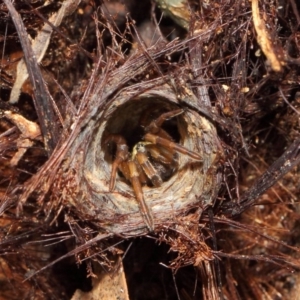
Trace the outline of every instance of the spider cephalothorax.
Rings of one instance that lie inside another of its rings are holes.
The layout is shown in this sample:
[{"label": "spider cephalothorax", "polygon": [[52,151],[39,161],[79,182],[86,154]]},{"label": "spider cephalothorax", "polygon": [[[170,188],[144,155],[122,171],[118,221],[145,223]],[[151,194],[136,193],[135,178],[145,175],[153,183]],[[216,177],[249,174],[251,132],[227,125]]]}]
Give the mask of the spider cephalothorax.
[{"label": "spider cephalothorax", "polygon": [[111,173],[109,188],[110,192],[114,190],[117,172],[118,168],[127,181],[131,183],[133,189],[140,208],[141,213],[147,226],[150,231],[154,231],[154,224],[152,214],[144,199],[142,185],[146,184],[150,186],[158,187],[168,178],[170,171],[173,173],[177,166],[177,154],[181,153],[188,156],[197,161],[203,160],[200,155],[186,148],[175,142],[168,132],[162,128],[164,122],[183,113],[182,108],[164,113],[144,128],[145,133],[143,137],[143,141],[136,142],[130,154],[126,140],[121,134],[111,134],[107,136],[106,143],[113,142],[116,146],[116,150]]}]

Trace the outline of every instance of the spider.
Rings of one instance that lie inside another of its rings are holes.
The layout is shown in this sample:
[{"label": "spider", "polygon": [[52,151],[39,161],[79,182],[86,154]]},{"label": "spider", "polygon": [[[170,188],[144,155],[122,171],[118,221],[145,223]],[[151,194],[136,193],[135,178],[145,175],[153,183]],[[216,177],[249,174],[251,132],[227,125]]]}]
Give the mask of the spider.
[{"label": "spider", "polygon": [[144,126],[145,134],[142,141],[139,142],[134,146],[130,156],[129,148],[124,137],[119,134],[109,134],[105,141],[108,143],[113,142],[116,146],[116,152],[112,167],[109,185],[109,191],[112,192],[115,186],[116,176],[118,170],[122,173],[126,180],[131,183],[141,213],[144,221],[150,231],[154,231],[154,224],[152,214],[144,199],[142,186],[146,184],[158,187],[162,185],[163,181],[162,177],[168,169],[175,170],[177,162],[175,155],[181,153],[188,156],[197,161],[203,160],[200,155],[174,142],[170,134],[161,127],[165,121],[175,117],[183,113],[182,108],[177,110],[169,111],[160,115],[157,119],[153,120],[148,126]]}]

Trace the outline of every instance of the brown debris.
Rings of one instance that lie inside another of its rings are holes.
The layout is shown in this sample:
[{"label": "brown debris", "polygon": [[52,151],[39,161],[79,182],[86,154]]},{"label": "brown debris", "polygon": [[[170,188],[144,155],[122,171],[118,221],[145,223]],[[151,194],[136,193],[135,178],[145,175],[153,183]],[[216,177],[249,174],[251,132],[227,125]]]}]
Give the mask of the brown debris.
[{"label": "brown debris", "polygon": [[42,141],[42,138],[39,126],[37,124],[26,119],[22,116],[18,114],[14,113],[10,111],[5,111],[4,113],[5,117],[15,124],[20,131],[21,133],[17,141],[17,146],[18,150],[17,152],[11,160],[10,164],[13,167],[17,165],[19,161],[27,150],[27,148],[31,147],[33,145],[33,141],[36,140]]},{"label": "brown debris", "polygon": [[280,45],[276,44],[272,39],[265,24],[265,22],[260,16],[258,0],[252,0],[252,9],[253,21],[254,25],[257,35],[257,41],[271,66],[272,70],[276,72],[282,72],[283,68],[286,64],[285,58],[283,50]]},{"label": "brown debris", "polygon": [[[18,1],[5,0],[0,6],[1,91],[0,97],[0,299],[78,299],[110,299],[116,297],[128,299],[287,299],[296,294],[299,277],[299,163],[300,159],[299,116],[299,17],[296,1],[245,1],[192,1],[170,0],[158,1],[163,8],[150,1]],[[127,163],[134,159],[138,150],[144,149],[145,161],[136,165],[137,170],[131,177],[140,182],[140,189],[134,187],[123,166],[116,172],[114,189],[109,188],[113,165],[117,155],[116,147],[107,137],[119,135],[128,148]],[[17,62],[23,56],[30,74],[27,86],[16,103],[12,104],[9,97],[17,69]],[[33,56],[35,46],[28,40],[28,34],[36,40],[44,27],[49,25],[52,31],[41,48],[40,59]],[[173,111],[180,113],[156,126],[150,124],[164,114]],[[65,5],[65,10],[60,21],[52,28],[47,22],[59,14]],[[149,162],[154,172],[149,179],[143,168]],[[137,201],[142,194],[146,209],[141,211]],[[146,138],[148,132],[157,136],[155,142]],[[167,142],[159,144],[157,137],[167,136]]]},{"label": "brown debris", "polygon": [[97,277],[92,279],[92,284],[93,286],[92,291],[86,293],[81,291],[82,290],[77,290],[71,299],[72,300],[92,300],[96,299],[109,300],[114,299],[125,300],[129,300],[128,292],[124,270],[122,262],[121,257],[119,257],[117,265],[119,266],[110,272],[104,271],[99,270],[99,267],[95,266],[96,270]]}]

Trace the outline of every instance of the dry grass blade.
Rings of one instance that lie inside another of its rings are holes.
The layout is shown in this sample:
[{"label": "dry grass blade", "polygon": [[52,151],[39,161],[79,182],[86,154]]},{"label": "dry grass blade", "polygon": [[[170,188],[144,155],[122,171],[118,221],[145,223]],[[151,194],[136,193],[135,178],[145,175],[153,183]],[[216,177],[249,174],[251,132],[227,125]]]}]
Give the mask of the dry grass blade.
[{"label": "dry grass blade", "polygon": [[267,58],[270,64],[272,69],[276,72],[282,72],[283,68],[286,64],[285,59],[286,59],[283,54],[283,50],[280,46],[275,44],[275,41],[273,41],[263,19],[260,16],[258,0],[252,0],[252,10],[254,26],[257,33],[257,40],[262,49],[263,52]]},{"label": "dry grass blade", "polygon": [[[63,2],[63,3],[59,11],[53,15],[49,18],[49,22],[53,24],[51,27],[48,23],[45,24],[31,44],[33,52],[36,58],[37,63],[41,62],[48,48],[53,29],[53,26],[57,27],[62,23],[63,18],[73,13],[79,4],[81,0],[67,0]],[[23,58],[18,62],[17,70],[17,74],[16,79],[11,91],[9,103],[13,104],[18,102],[22,87],[28,76],[27,66]]]},{"label": "dry grass blade", "polygon": [[24,52],[25,60],[31,83],[35,92],[34,98],[35,102],[36,111],[39,117],[39,121],[47,152],[50,155],[54,149],[57,141],[57,135],[58,131],[56,123],[54,121],[55,117],[54,110],[52,106],[50,97],[43,78],[34,53],[31,46],[25,27],[20,16],[12,4],[11,0],[4,0],[4,4],[5,3],[12,17],[12,19],[16,27],[22,46]]}]

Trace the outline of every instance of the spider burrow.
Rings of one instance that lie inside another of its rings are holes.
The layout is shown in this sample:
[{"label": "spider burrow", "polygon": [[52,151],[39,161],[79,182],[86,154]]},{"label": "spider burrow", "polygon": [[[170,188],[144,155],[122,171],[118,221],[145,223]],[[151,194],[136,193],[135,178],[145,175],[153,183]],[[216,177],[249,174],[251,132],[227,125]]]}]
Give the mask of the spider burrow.
[{"label": "spider burrow", "polygon": [[[119,134],[109,134],[104,142],[115,144],[116,149],[112,166],[109,184],[109,191],[112,192],[115,186],[117,171],[119,170],[125,178],[127,182],[131,183],[141,214],[145,223],[150,231],[154,231],[154,222],[151,210],[145,201],[142,189],[143,185],[158,187],[162,185],[166,174],[170,169],[173,173],[178,164],[176,155],[179,153],[186,155],[196,161],[202,161],[202,157],[198,154],[175,142],[169,133],[161,127],[164,122],[177,116],[185,112],[181,109],[177,109],[162,114],[147,126],[143,126],[145,133],[143,137],[143,141],[140,141],[134,145],[131,153],[124,137]],[[144,123],[143,117],[141,123]]]}]

